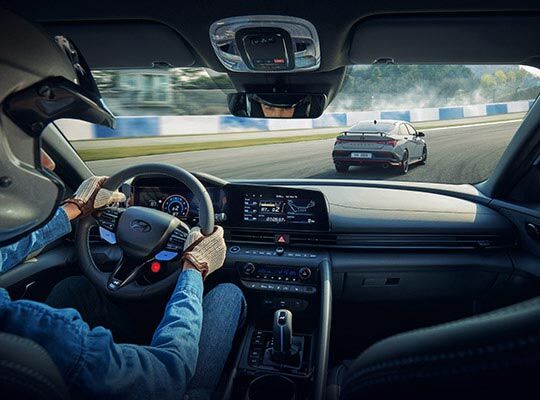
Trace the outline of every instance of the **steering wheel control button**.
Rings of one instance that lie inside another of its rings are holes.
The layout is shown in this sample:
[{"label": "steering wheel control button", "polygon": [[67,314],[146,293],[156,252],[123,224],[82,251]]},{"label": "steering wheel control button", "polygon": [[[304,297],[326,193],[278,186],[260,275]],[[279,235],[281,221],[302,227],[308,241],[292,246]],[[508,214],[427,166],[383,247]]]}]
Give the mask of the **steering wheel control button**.
[{"label": "steering wheel control button", "polygon": [[114,232],[116,229],[117,224],[121,214],[119,210],[115,209],[107,209],[102,211],[98,218],[97,218],[99,226],[109,231]]},{"label": "steering wheel control button", "polygon": [[241,249],[240,246],[231,246],[229,250],[229,252],[235,254],[239,252],[240,252]]},{"label": "steering wheel control button", "polygon": [[[176,257],[176,253],[182,251],[184,246],[185,241],[187,238],[187,233],[179,229],[175,229],[172,234],[167,243],[165,253],[173,253],[174,251]],[[166,255],[163,257],[168,257],[171,255]],[[160,252],[160,254],[164,252]],[[171,259],[175,257],[173,256]]]},{"label": "steering wheel control button", "polygon": [[177,254],[179,253],[172,251],[162,250],[164,251],[161,251],[157,254],[155,255],[155,259],[159,261],[170,261],[179,255]]},{"label": "steering wheel control button", "polygon": [[161,264],[159,262],[155,261],[151,263],[150,269],[152,273],[159,273],[161,270]]},{"label": "steering wheel control button", "polygon": [[111,244],[116,244],[117,242],[116,235],[112,232],[100,226],[99,229],[99,233],[101,238],[107,242]]}]

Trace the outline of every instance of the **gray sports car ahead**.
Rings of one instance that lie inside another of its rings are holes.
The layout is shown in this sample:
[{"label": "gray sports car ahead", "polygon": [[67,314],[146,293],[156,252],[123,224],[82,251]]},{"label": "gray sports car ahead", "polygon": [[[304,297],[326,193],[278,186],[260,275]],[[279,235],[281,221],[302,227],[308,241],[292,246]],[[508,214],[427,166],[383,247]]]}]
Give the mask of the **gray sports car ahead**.
[{"label": "gray sports car ahead", "polygon": [[399,169],[402,174],[408,173],[409,165],[419,162],[424,164],[427,159],[427,147],[423,132],[418,132],[409,122],[396,120],[372,120],[359,122],[336,138],[332,155],[336,170],[340,172],[346,172],[353,165],[379,164],[386,168],[391,166]]}]

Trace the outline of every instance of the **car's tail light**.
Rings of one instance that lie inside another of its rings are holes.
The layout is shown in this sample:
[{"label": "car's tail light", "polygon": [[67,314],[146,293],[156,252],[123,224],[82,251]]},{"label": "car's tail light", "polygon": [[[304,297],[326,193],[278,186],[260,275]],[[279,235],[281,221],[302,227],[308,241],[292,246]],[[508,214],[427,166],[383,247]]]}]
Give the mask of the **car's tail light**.
[{"label": "car's tail light", "polygon": [[389,145],[393,147],[395,147],[397,143],[397,140],[391,139],[393,140],[388,140],[378,141],[377,143],[385,145]]},{"label": "car's tail light", "polygon": [[340,139],[336,139],[335,141],[335,145],[338,144],[344,143],[346,142],[350,142],[353,140]]}]

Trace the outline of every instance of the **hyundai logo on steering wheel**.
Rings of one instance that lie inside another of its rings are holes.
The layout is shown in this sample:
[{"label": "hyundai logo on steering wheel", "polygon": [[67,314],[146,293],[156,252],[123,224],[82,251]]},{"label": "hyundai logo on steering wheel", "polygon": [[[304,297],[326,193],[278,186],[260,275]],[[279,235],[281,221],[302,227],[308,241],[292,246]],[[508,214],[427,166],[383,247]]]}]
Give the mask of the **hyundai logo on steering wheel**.
[{"label": "hyundai logo on steering wheel", "polygon": [[133,230],[144,233],[150,231],[151,229],[151,225],[146,222],[142,220],[137,219],[132,221],[131,220],[130,226]]}]

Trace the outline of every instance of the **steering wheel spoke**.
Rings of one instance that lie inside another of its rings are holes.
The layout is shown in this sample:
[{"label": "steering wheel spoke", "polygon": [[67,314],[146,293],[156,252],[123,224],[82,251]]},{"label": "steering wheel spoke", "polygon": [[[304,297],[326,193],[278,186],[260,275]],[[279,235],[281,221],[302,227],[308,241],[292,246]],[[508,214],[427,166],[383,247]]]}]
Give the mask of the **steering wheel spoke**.
[{"label": "steering wheel spoke", "polygon": [[111,244],[117,244],[116,231],[118,225],[118,221],[121,215],[126,209],[114,207],[109,207],[102,210],[100,210],[99,214],[95,218],[98,224],[100,237],[107,242]]},{"label": "steering wheel spoke", "polygon": [[129,284],[134,281],[140,276],[143,271],[144,267],[146,263],[145,261],[140,262],[124,257],[118,265],[110,275],[107,284],[107,288],[112,291],[115,291]]}]

